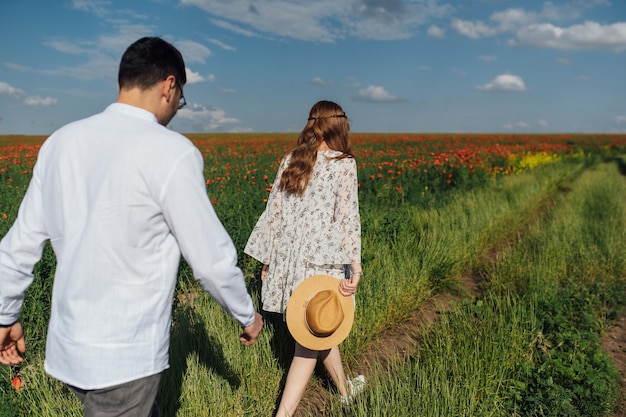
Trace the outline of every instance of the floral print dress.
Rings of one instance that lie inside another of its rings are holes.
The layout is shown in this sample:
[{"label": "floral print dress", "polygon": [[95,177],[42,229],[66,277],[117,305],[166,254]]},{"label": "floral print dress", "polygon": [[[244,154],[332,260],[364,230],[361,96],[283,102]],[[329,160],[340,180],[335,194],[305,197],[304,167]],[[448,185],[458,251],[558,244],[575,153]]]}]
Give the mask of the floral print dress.
[{"label": "floral print dress", "polygon": [[290,154],[285,157],[281,163],[265,209],[254,228],[244,249],[245,253],[270,266],[262,286],[262,303],[264,311],[284,313],[291,294],[300,282],[312,275],[321,274],[330,275],[339,279],[344,278],[344,267],[350,263],[361,263],[361,229],[358,200],[358,188],[356,162],[353,158],[334,159],[342,152],[329,150],[318,152],[317,160],[307,187],[302,195],[290,194],[278,190],[281,174],[289,164]]}]

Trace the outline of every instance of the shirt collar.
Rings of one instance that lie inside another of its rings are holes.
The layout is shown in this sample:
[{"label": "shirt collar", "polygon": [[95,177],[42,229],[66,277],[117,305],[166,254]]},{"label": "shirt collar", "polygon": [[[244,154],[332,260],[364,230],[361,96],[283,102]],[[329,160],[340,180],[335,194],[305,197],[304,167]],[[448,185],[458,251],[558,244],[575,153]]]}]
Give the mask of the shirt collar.
[{"label": "shirt collar", "polygon": [[122,103],[117,103],[117,102],[109,105],[105,110],[105,112],[113,112],[122,113],[130,116],[139,118],[157,123],[159,123],[155,115],[149,111],[138,107]]}]

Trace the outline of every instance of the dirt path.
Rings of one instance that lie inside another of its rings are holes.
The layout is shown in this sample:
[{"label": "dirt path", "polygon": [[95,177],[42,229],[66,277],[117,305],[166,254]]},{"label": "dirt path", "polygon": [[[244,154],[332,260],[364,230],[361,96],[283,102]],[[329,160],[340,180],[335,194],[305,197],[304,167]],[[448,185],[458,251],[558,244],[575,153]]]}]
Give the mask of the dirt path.
[{"label": "dirt path", "polygon": [[[461,277],[459,282],[463,293],[459,296],[448,294],[437,295],[423,307],[413,312],[409,318],[378,337],[361,356],[359,366],[352,369],[352,372],[370,375],[378,369],[386,369],[392,360],[408,360],[418,352],[424,332],[434,323],[442,313],[453,308],[452,303],[468,298],[472,299],[480,295],[480,277],[475,273],[469,272]],[[626,315],[612,325],[601,341],[601,345],[610,355],[622,377],[621,390],[621,398],[612,417],[626,417]],[[313,383],[308,388],[295,417],[312,416],[328,416],[333,399],[329,390],[320,383]],[[484,264],[494,262],[498,256],[507,251],[514,242],[515,238],[525,234],[530,226],[530,223],[523,223],[490,249],[483,260]],[[549,198],[544,201],[534,211],[534,216],[524,216],[533,222],[551,209],[556,200]],[[560,193],[566,193],[568,189],[562,189]]]},{"label": "dirt path", "polygon": [[608,329],[607,334],[601,339],[601,345],[608,353],[612,358],[617,369],[620,373],[622,377],[621,390],[621,398],[612,417],[626,417],[626,316],[623,316]]},{"label": "dirt path", "polygon": [[[363,363],[353,371],[369,375],[377,366],[385,369],[391,360],[398,357],[407,359],[416,354],[421,344],[421,336],[426,329],[434,323],[442,312],[450,310],[452,301],[459,301],[463,297],[455,297],[448,295],[444,295],[436,297],[424,307],[414,312],[409,319],[383,334],[363,355]],[[626,314],[608,329],[607,334],[602,338],[601,345],[613,360],[617,369],[622,376],[621,391],[621,397],[612,417],[626,417]],[[300,417],[313,415],[320,416],[329,415],[329,405],[332,399],[328,390],[320,385],[310,385],[300,407],[296,413],[296,417]],[[470,297],[479,294],[476,278],[464,277],[462,285]]]},{"label": "dirt path", "polygon": [[[441,314],[452,309],[452,303],[466,299],[472,299],[480,294],[480,276],[472,271],[462,275],[459,280],[459,284],[462,290],[461,295],[457,296],[450,294],[438,294],[423,306],[412,313],[408,319],[380,335],[376,339],[360,357],[359,367],[352,368],[352,372],[370,375],[378,369],[386,369],[391,361],[408,360],[417,353],[420,347],[423,335],[436,321]],[[527,214],[519,217],[529,219],[528,222],[523,222],[514,230],[510,230],[499,242],[495,242],[485,255],[482,262],[486,264],[496,261],[498,255],[508,250],[516,237],[526,233],[530,224],[549,210],[554,203],[554,199],[550,196],[533,209],[532,215]],[[314,416],[329,416],[329,406],[332,401],[331,394],[327,388],[318,383],[311,383],[307,389],[299,407],[296,411],[295,417]]]},{"label": "dirt path", "polygon": [[[441,313],[451,309],[452,302],[474,297],[480,293],[477,277],[466,277],[462,278],[461,284],[466,293],[465,296],[459,296],[443,295],[437,296],[422,308],[416,311],[405,321],[380,336],[362,355],[362,363],[351,371],[368,375],[378,369],[386,369],[388,364],[393,360],[407,360],[418,352],[421,344],[422,335],[438,318]],[[622,376],[621,391],[621,397],[611,417],[626,417],[626,315],[611,326],[601,341],[601,345],[613,360],[617,369]],[[311,416],[329,416],[330,404],[333,400],[328,389],[320,384],[312,384],[308,389],[296,413],[296,417]]]},{"label": "dirt path", "polygon": [[[380,369],[386,369],[390,363],[409,359],[415,355],[419,350],[424,332],[435,323],[441,313],[452,309],[452,302],[476,296],[479,292],[478,288],[477,277],[466,276],[460,280],[464,295],[460,296],[455,296],[448,294],[437,295],[424,306],[413,312],[408,319],[380,335],[361,356],[362,360],[357,367],[352,368],[353,373],[358,374],[370,375]],[[329,416],[330,404],[333,400],[330,390],[318,383],[309,386],[300,405],[294,417],[314,416]]]}]

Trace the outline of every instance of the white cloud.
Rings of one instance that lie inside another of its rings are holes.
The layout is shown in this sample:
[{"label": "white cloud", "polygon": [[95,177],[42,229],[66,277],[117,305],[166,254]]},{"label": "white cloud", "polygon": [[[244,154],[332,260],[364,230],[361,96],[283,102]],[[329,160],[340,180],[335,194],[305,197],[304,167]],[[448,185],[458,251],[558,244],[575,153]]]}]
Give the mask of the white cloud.
[{"label": "white cloud", "polygon": [[196,104],[192,104],[177,112],[177,118],[190,121],[195,126],[208,130],[222,130],[225,125],[241,122],[236,118],[227,116],[225,111],[223,109],[216,107],[206,107]]},{"label": "white cloud", "polygon": [[205,63],[207,58],[212,55],[212,51],[205,46],[197,42],[189,40],[181,40],[175,42],[176,48],[180,50],[180,51],[183,56],[186,63]]},{"label": "white cloud", "polygon": [[22,65],[9,62],[5,62],[7,63],[4,63],[4,66],[13,70],[24,73],[35,72],[33,68]]},{"label": "white cloud", "polygon": [[460,33],[472,39],[477,39],[494,35],[499,33],[498,29],[491,27],[480,21],[473,22],[456,18],[451,22],[451,27],[456,30]]},{"label": "white cloud", "polygon": [[324,80],[319,77],[315,77],[309,82],[312,84],[321,86],[332,85],[333,85],[333,82]]},{"label": "white cloud", "polygon": [[548,122],[547,121],[543,119],[539,119],[537,123],[538,125],[542,127],[546,127],[548,126]]},{"label": "white cloud", "polygon": [[113,56],[99,55],[92,55],[84,63],[70,67],[63,67],[53,70],[45,70],[44,73],[51,75],[67,77],[86,80],[112,78],[117,76],[119,64],[119,58],[114,58]]},{"label": "white cloud", "polygon": [[626,116],[615,116],[614,120],[616,124],[620,125],[622,124],[626,124]]},{"label": "white cloud", "polygon": [[469,21],[456,18],[451,22],[451,27],[461,34],[472,39],[476,39],[493,36],[506,32],[514,32],[524,26],[540,21],[541,15],[537,13],[527,11],[521,8],[512,8],[499,12],[495,12],[490,16],[488,24],[482,21]]},{"label": "white cloud", "polygon": [[[58,103],[58,99],[50,97],[30,96],[26,96],[23,101],[26,105],[30,106],[34,106],[45,107],[55,105]],[[0,94],[5,94],[13,97],[19,99],[27,94],[24,90],[14,87],[9,84],[5,82],[0,82]]]},{"label": "white cloud", "polygon": [[[401,0],[351,0],[340,2],[344,7],[336,17],[343,24],[342,35],[367,39],[390,40],[411,38],[415,35],[417,27],[426,24],[431,18],[440,18],[448,15],[453,10],[452,6],[429,0],[415,0],[411,1]],[[334,0],[323,0],[330,2]]]},{"label": "white cloud", "polygon": [[[44,41],[45,45],[61,53],[75,55],[84,59],[76,65],[48,70],[25,68],[21,70],[51,75],[88,80],[114,77],[117,73],[120,56],[131,43],[144,36],[153,36],[161,29],[155,24],[136,23],[135,21],[148,19],[145,15],[140,15],[128,9],[114,8],[111,0],[71,0],[70,7],[97,15],[111,27],[111,32],[99,35],[93,39],[70,38],[51,38]],[[169,37],[164,37],[181,51],[187,63],[204,63],[214,53],[204,45],[193,40],[183,39],[174,40]],[[228,46],[217,41],[212,41],[227,50]],[[210,80],[212,76],[201,77],[202,81]],[[197,81],[196,74],[192,74],[190,78]]]},{"label": "white cloud", "polygon": [[90,40],[75,38],[70,39],[56,38],[43,41],[45,45],[59,52],[80,57],[82,61],[75,65],[45,70],[26,68],[22,71],[29,71],[54,76],[60,76],[86,80],[112,78],[117,74],[120,56],[130,44],[139,38],[154,33],[155,27],[138,24],[130,24],[123,20],[109,20],[113,27],[113,34],[100,35],[94,39]]},{"label": "white cloud", "polygon": [[617,52],[622,52],[626,50],[626,22],[615,23],[608,25],[602,25],[596,22],[586,21],[585,23],[571,26],[566,28],[561,28],[548,23],[530,25],[517,32],[518,40],[520,44],[551,48],[560,49],[578,50],[591,49],[598,49],[611,50]]},{"label": "white cloud", "polygon": [[453,7],[435,0],[318,0],[314,1],[274,0],[256,0],[252,3],[248,0],[217,1],[211,0],[181,0],[182,5],[199,8],[215,17],[211,22],[225,29],[248,36],[257,36],[261,34],[272,37],[281,37],[322,42],[332,42],[350,36],[367,39],[389,40],[394,39],[406,39],[415,35],[416,28],[427,23],[430,19],[447,17],[452,11]]},{"label": "white cloud", "polygon": [[395,96],[386,91],[384,87],[371,85],[358,91],[354,96],[355,99],[364,101],[377,102],[388,102],[403,101],[400,97]]},{"label": "white cloud", "polygon": [[445,36],[445,29],[439,27],[435,25],[431,25],[427,30],[427,34],[432,37],[437,38],[443,39]]},{"label": "white cloud", "polygon": [[425,65],[421,65],[417,68],[421,71],[430,72],[432,72],[432,69],[429,67]]},{"label": "white cloud", "polygon": [[223,29],[248,37],[259,37],[259,35],[252,31],[248,30],[236,25],[223,20],[211,19],[210,22],[214,25]]},{"label": "white cloud", "polygon": [[226,94],[236,94],[237,91],[235,89],[229,88],[219,88],[219,91]]},{"label": "white cloud", "polygon": [[[152,36],[159,29],[153,25],[147,25],[136,23],[130,23],[123,19],[121,20],[108,20],[106,24],[112,26],[112,33],[98,36],[96,40],[89,43],[89,48],[95,52],[99,52],[106,51],[106,53],[111,54],[115,61],[118,61],[122,54],[131,43],[144,36]],[[121,13],[120,9],[115,12]]]},{"label": "white cloud", "polygon": [[87,54],[91,51],[91,46],[85,43],[76,43],[76,41],[71,41],[63,39],[50,39],[45,41],[44,40],[44,45],[48,46],[57,51],[62,53],[74,55]]},{"label": "white cloud", "polygon": [[541,18],[549,20],[557,20],[557,21],[578,19],[587,10],[599,6],[611,6],[611,2],[608,0],[578,0],[571,2],[561,2],[558,4],[548,1],[544,3],[541,13]]},{"label": "white cloud", "polygon": [[523,80],[519,76],[510,74],[503,74],[499,75],[490,82],[484,85],[475,87],[478,89],[485,91],[514,91],[518,92],[527,90]]},{"label": "white cloud", "polygon": [[225,50],[230,51],[236,51],[236,48],[221,41],[214,39],[208,39],[208,42],[212,43],[216,45]]},{"label": "white cloud", "polygon": [[545,2],[542,9],[538,12],[530,11],[520,8],[510,8],[503,11],[493,13],[490,17],[488,22],[463,20],[456,18],[452,20],[451,27],[461,34],[472,39],[478,39],[506,33],[512,33],[516,38],[507,42],[511,45],[526,45],[559,49],[566,49],[577,50],[590,49],[611,50],[615,52],[622,52],[626,50],[626,22],[607,24],[590,21],[566,27],[557,26],[554,22],[566,20],[578,19],[587,9],[598,6],[607,6],[611,4],[606,0],[594,0],[586,1],[582,0],[558,5],[551,2]]},{"label": "white cloud", "polygon": [[187,84],[193,84],[203,82],[211,82],[215,81],[215,76],[211,74],[207,75],[208,76],[203,76],[198,73],[193,71],[190,69],[186,67],[185,69],[187,80]]},{"label": "white cloud", "polygon": [[509,130],[517,130],[526,129],[530,128],[530,124],[526,122],[522,121],[518,121],[514,123],[508,123],[502,126],[506,129]]},{"label": "white cloud", "polygon": [[[86,80],[108,78],[114,77],[117,73],[121,55],[131,43],[144,36],[151,35],[155,32],[155,27],[138,24],[129,24],[124,21],[112,21],[116,32],[111,35],[101,35],[92,40],[72,39],[48,39],[44,44],[61,53],[84,57],[84,61],[74,66],[48,70],[40,70],[24,67],[18,69],[22,70],[56,76],[61,76]],[[181,52],[187,64],[192,63],[200,64],[205,63],[207,59],[213,55],[212,51],[201,43],[185,39],[171,41]],[[214,75],[202,76],[187,69],[188,82],[214,81]]]},{"label": "white cloud", "polygon": [[50,97],[29,96],[24,99],[24,103],[29,106],[42,107],[47,107],[56,105],[58,103],[58,99]]},{"label": "white cloud", "polygon": [[528,12],[520,8],[513,8],[515,9],[510,9],[500,12],[496,12],[491,15],[490,20],[496,23],[496,32],[513,31],[523,26],[536,22],[540,18],[535,12]]},{"label": "white cloud", "polygon": [[480,56],[478,59],[484,62],[492,62],[496,61],[497,57],[494,55],[482,55],[484,56]]},{"label": "white cloud", "polygon": [[4,94],[16,97],[20,97],[20,96],[24,95],[24,91],[18,88],[14,87],[9,84],[5,82],[0,82],[0,94]]},{"label": "white cloud", "polygon": [[107,6],[110,6],[110,1],[106,0],[72,0],[72,7],[76,9],[84,11],[93,13],[99,16],[105,16],[109,14]]}]

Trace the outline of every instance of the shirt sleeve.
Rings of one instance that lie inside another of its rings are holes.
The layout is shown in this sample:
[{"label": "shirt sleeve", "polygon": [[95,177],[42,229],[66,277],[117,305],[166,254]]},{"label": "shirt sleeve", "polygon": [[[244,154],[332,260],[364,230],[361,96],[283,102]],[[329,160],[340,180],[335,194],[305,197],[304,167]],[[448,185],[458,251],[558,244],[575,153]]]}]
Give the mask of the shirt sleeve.
[{"label": "shirt sleeve", "polygon": [[282,215],[281,211],[282,201],[282,193],[279,189],[280,181],[282,174],[288,163],[287,158],[284,158],[280,165],[266,205],[266,208],[258,220],[252,232],[244,249],[244,253],[246,253],[264,264],[269,264],[273,246],[275,241],[279,238],[282,231]]},{"label": "shirt sleeve", "polygon": [[26,291],[33,281],[33,270],[36,263],[40,260],[45,242],[48,238],[44,223],[42,196],[39,178],[39,164],[34,168],[34,173],[18,212],[17,219],[8,232],[0,242],[0,324],[9,324],[18,320],[20,315]]},{"label": "shirt sleeve", "polygon": [[337,195],[335,209],[335,221],[343,235],[343,252],[347,254],[350,258],[352,263],[361,263],[361,227],[358,197],[358,182],[356,164],[354,158],[346,158],[342,160],[340,178],[337,188]]},{"label": "shirt sleeve", "polygon": [[177,241],[182,255],[190,266],[196,278],[201,285],[241,326],[251,325],[255,319],[255,310],[250,296],[247,290],[242,272],[237,265],[237,254],[232,240],[217,216],[207,194],[203,175],[204,163],[199,151],[195,147],[179,159],[162,189],[160,200],[166,222]]}]

